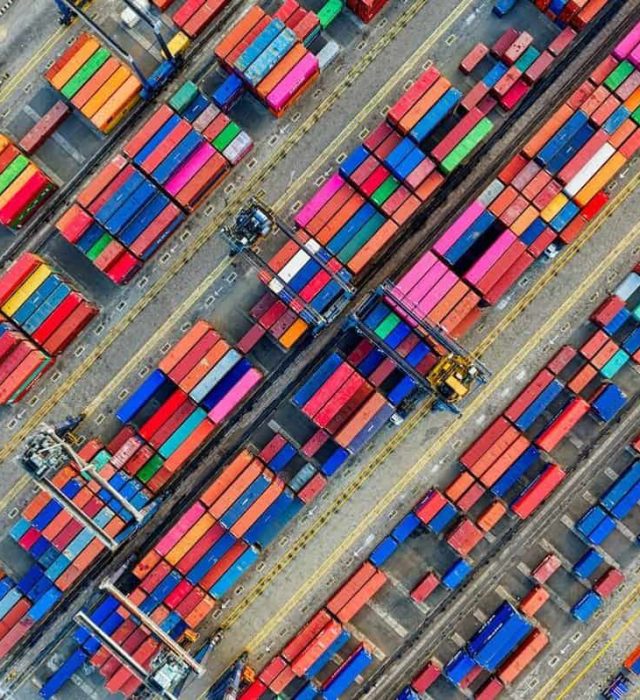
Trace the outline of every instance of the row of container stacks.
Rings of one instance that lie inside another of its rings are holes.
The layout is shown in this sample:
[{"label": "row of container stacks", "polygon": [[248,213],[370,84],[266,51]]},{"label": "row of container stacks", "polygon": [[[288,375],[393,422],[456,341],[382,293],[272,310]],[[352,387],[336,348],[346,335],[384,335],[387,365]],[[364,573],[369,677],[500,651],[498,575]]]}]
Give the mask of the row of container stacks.
[{"label": "row of container stacks", "polygon": [[115,156],[85,187],[76,197],[76,202],[58,221],[56,226],[62,236],[76,247],[99,269],[116,284],[125,284],[184,221],[187,213],[193,211],[251,149],[253,145],[251,138],[195,89],[190,100],[180,99],[181,115],[164,103],[123,148],[124,154]]},{"label": "row of container stacks", "polygon": [[[300,37],[310,36],[320,29],[318,17],[312,12],[307,12],[304,19],[292,29],[287,26],[284,19],[270,16],[257,6],[253,6],[234,26],[215,49],[215,55],[231,75],[217,94],[217,102],[228,110],[245,89],[249,89],[277,117],[282,116],[319,76],[320,69],[317,57],[309,51]],[[295,11],[291,4],[286,2],[279,11],[284,18],[292,17]]]},{"label": "row of container stacks", "polygon": [[52,365],[54,356],[63,352],[98,312],[72,285],[39,257],[30,253],[23,253],[0,278],[0,309],[2,316],[0,343],[0,403],[13,403],[19,400],[39,377]]},{"label": "row of container stacks", "polygon": [[[387,579],[386,575],[369,562],[365,562],[283,647],[278,654],[262,669],[257,678],[240,696],[244,700],[256,700],[269,691],[273,693],[297,693],[296,697],[337,699],[355,682],[356,678],[373,660],[366,644],[358,644],[346,627],[349,622],[384,585]],[[357,671],[352,665],[354,659],[359,659]]]},{"label": "row of container stacks", "polygon": [[[181,6],[173,13],[171,18],[174,24],[187,36],[192,39],[196,37],[204,31],[211,23],[229,4],[229,0],[185,0]],[[163,10],[169,7],[173,0],[165,1],[160,0],[160,2],[153,2]]]},{"label": "row of container stacks", "polygon": [[109,133],[139,100],[142,85],[133,72],[106,48],[93,36],[87,33],[80,33],[73,42],[45,73],[45,77],[52,87],[59,92],[67,103],[76,108],[97,129],[103,133]]},{"label": "row of container stacks", "polygon": [[[587,24],[593,21],[600,12],[606,5],[609,0],[550,0],[534,0],[535,6],[548,17],[561,27],[570,26],[579,31],[583,30]],[[497,0],[493,8],[494,13],[502,17],[514,7],[518,0]]]},{"label": "row of container stacks", "polygon": [[312,422],[329,433],[337,444],[351,453],[358,451],[370,438],[384,426],[393,414],[395,409],[367,378],[349,363],[335,353],[329,357],[296,392],[292,398],[292,403]]},{"label": "row of container stacks", "polygon": [[[0,640],[0,656],[5,656],[17,640],[22,638],[34,624],[39,623],[56,605],[71,586],[82,578],[105,549],[105,545],[85,526],[67,511],[59,501],[41,491],[25,507],[10,531],[10,537],[33,558],[33,564],[17,583],[15,589],[0,600],[0,606],[7,622],[11,619],[12,623],[7,637],[8,645]],[[52,483],[107,535],[117,541],[125,537],[132,527],[132,516],[110,493],[84,478],[75,467],[68,465],[52,477]],[[125,475],[117,472],[110,462],[110,454],[94,441],[80,448],[80,456],[92,462],[115,489],[135,507],[142,508],[149,502],[149,495]]]},{"label": "row of container stacks", "polygon": [[192,456],[206,444],[216,429],[225,423],[258,386],[262,379],[263,374],[222,338],[209,323],[200,320],[174,345],[149,375],[116,411],[116,416],[122,423],[135,425],[141,437],[154,447],[162,458],[157,469],[146,481],[149,488],[156,492],[182,468]]},{"label": "row of container stacks", "polygon": [[0,569],[0,658],[6,656],[20,641],[29,631],[41,616],[41,605],[26,596],[21,586],[4,571]]},{"label": "row of container stacks", "polygon": [[[481,114],[475,122],[466,118],[450,126],[443,126],[463,95],[435,68],[430,66],[389,110],[387,120],[378,125],[369,135],[342,163],[339,172],[334,174],[294,216],[300,246],[290,242],[274,255],[262,276],[274,293],[299,316],[306,303],[319,313],[325,312],[343,293],[333,277],[299,247],[317,245],[318,254],[325,257],[331,270],[346,280],[361,273],[392,239],[398,230],[443,183],[446,175],[459,166],[492,130],[493,124]],[[445,137],[438,139],[433,134],[446,127]],[[297,339],[286,336],[287,348]],[[271,331],[259,318],[262,328]]]},{"label": "row of container stacks", "polygon": [[[565,27],[542,52],[533,45],[534,37],[526,31],[520,32],[514,28],[507,29],[490,48],[482,43],[477,43],[462,60],[458,67],[466,76],[475,73],[481,75],[480,79],[472,88],[461,102],[461,108],[467,111],[470,119],[477,109],[489,104],[494,100],[506,111],[514,109],[551,67],[557,57],[566,50],[576,36],[576,32],[571,27]],[[491,57],[497,60],[488,67]]]},{"label": "row of container stacks", "polygon": [[0,224],[16,230],[23,226],[46,200],[56,190],[56,184],[35,164],[14,145],[7,136],[0,134]]}]

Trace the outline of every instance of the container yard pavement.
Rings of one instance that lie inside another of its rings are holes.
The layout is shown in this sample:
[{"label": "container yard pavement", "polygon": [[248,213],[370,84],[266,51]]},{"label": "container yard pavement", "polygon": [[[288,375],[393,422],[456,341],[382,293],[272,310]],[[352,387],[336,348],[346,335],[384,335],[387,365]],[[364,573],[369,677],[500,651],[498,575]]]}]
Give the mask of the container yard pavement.
[{"label": "container yard pavement", "polygon": [[[272,170],[313,127],[321,117],[333,107],[346,89],[402,31],[426,4],[426,0],[415,0],[372,48],[356,62],[337,88],[323,100],[310,117],[298,127],[270,157],[260,170],[247,180],[222,210],[199,231],[181,255],[176,256],[168,270],[151,286],[141,300],[109,328],[107,332],[96,345],[39,405],[0,450],[0,459],[4,460],[16,450],[26,436],[63,400],[69,401],[69,386],[76,387],[90,370],[96,371],[95,364],[134,322],[140,315],[183,270],[184,266],[216,232],[229,214],[234,212],[249,195],[255,192]],[[126,361],[117,363],[118,371],[105,373],[104,377],[110,377],[108,383],[90,389],[87,394],[92,397],[88,413],[95,411],[103,404],[107,397],[112,396],[121,380],[165,342],[167,335],[173,331],[181,318],[198,300],[230,264],[225,257],[180,304],[174,308],[171,317],[156,327],[152,337],[132,355],[129,350]],[[473,3],[469,0],[459,5],[436,30],[424,40],[409,62],[395,73],[393,79],[384,85],[347,124],[340,137],[342,143],[360,129],[365,119],[373,112],[377,112],[411,74],[418,71],[420,64],[436,42],[442,38]],[[313,161],[302,176],[296,178],[301,189],[306,180],[318,167],[318,161],[327,161],[327,154],[322,152],[321,157]],[[0,504],[7,504],[24,486],[27,480],[22,480],[19,486],[13,486]],[[73,410],[79,410],[77,403]]]},{"label": "container yard pavement", "polygon": [[[582,279],[577,288],[553,314],[544,321],[524,346],[493,377],[487,387],[480,390],[465,408],[462,418],[449,425],[414,465],[404,468],[407,452],[419,450],[422,441],[418,439],[411,445],[403,445],[402,454],[394,454],[394,468],[379,473],[375,484],[369,478],[387,459],[401,441],[397,435],[406,436],[416,428],[424,435],[425,425],[418,427],[422,412],[412,416],[376,457],[359,471],[357,476],[312,523],[307,524],[304,534],[288,544],[284,555],[252,589],[250,583],[244,586],[251,591],[230,613],[222,624],[236,647],[228,652],[222,652],[221,666],[216,665],[218,671],[246,646],[256,656],[270,638],[280,639],[278,629],[320,583],[341,561],[347,552],[357,549],[358,541],[373,529],[374,523],[398,502],[403,494],[420,492],[416,485],[429,476],[425,471],[436,462],[440,452],[451,445],[455,447],[459,432],[486,418],[479,413],[494,402],[487,396],[499,389],[502,402],[507,387],[514,390],[513,381],[500,389],[529,356],[541,350],[545,338],[590,290],[602,291],[602,278],[614,263],[625,266],[632,257],[631,252],[640,242],[640,225],[636,225],[598,265],[588,279]],[[499,345],[504,356],[518,339],[525,336],[533,324],[523,325],[530,313],[519,315],[541,291],[549,280],[557,276],[558,268],[551,266],[545,275],[546,279],[534,285],[514,307],[520,309],[509,316],[519,330],[518,334],[510,327],[508,333],[500,321],[490,334],[490,338],[499,339],[490,355],[494,355]],[[282,595],[268,586],[277,579],[283,584],[280,575],[321,531],[336,547],[327,549],[327,542],[314,542],[314,554],[304,555],[305,565],[298,561],[287,576],[287,582],[304,580],[304,584],[294,591],[287,590],[283,597],[286,602],[278,612],[265,619],[254,604],[260,596]],[[333,514],[348,501],[353,509],[361,509],[366,504],[377,503],[372,509],[341,515],[351,521],[342,527],[332,518],[332,531],[349,532],[345,539],[336,541],[323,528]],[[583,258],[574,265],[573,278],[587,262]],[[359,493],[357,500],[353,497],[366,484],[366,491],[376,488],[376,493]],[[389,484],[390,472],[402,474],[398,480]],[[637,183],[636,178],[628,184],[627,194],[632,193]],[[545,305],[536,300],[537,314]],[[483,342],[484,353],[488,350],[489,342]],[[385,517],[382,528],[386,529],[388,521]],[[426,424],[433,423],[433,418],[428,418]],[[238,635],[243,635],[244,639],[238,642]]]}]

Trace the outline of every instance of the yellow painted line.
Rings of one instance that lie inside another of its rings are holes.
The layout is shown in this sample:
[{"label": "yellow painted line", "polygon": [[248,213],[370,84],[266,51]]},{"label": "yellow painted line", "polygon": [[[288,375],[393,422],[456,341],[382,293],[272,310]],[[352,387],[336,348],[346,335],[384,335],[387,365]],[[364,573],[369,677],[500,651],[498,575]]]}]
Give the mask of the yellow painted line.
[{"label": "yellow painted line", "polygon": [[[546,682],[542,689],[536,693],[533,700],[548,700],[553,697],[558,700],[566,697],[573,689],[597,663],[608,650],[640,616],[640,607],[614,634],[610,636],[612,624],[629,611],[629,607],[638,601],[640,597],[640,585],[634,588],[611,612],[605,619],[599,622],[598,627],[562,666],[556,674]],[[572,680],[556,696],[555,690],[559,684],[597,644],[598,651]],[[601,637],[604,633],[608,636],[607,643],[601,644]]]},{"label": "yellow painted line", "polygon": [[[274,152],[259,171],[245,183],[222,211],[212,218],[208,225],[199,232],[189,247],[185,247],[175,259],[168,271],[152,285],[148,293],[113,326],[91,352],[65,378],[25,421],[0,450],[0,460],[6,459],[16,450],[18,446],[67,394],[67,386],[77,384],[112,344],[137,317],[163,290],[170,281],[181,272],[183,267],[221,226],[231,213],[235,212],[258,187],[280,160],[298,143],[349,88],[353,81],[397,36],[413,19],[428,0],[416,0],[398,19],[384,35],[382,39],[355,63],[334,91],[328,95],[312,113],[278,150]],[[341,139],[351,135],[355,121],[361,123],[374,109],[379,109],[406,74],[401,71],[394,76],[363,108],[351,121],[351,125],[343,133]],[[416,65],[424,54],[434,44],[430,36],[414,57],[412,65]],[[174,326],[170,321],[157,329],[150,341],[167,333]],[[472,5],[474,0],[466,0],[450,17],[448,21],[454,21],[464,9]],[[114,389],[115,383],[112,379],[101,393],[102,397]],[[182,303],[178,308],[172,310],[172,314],[184,313],[189,307]],[[439,37],[444,31],[442,25],[437,32]],[[327,160],[324,153],[314,166],[321,160]]]},{"label": "yellow painted line", "polygon": [[[254,650],[270,637],[283,620],[315,586],[318,580],[329,573],[346,551],[353,547],[356,542],[402,492],[409,489],[412,483],[443,448],[453,440],[453,436],[483,408],[486,394],[490,388],[496,387],[509,378],[531,351],[539,345],[540,338],[549,333],[558,322],[583,295],[597,277],[601,276],[616,258],[640,242],[640,223],[632,230],[598,265],[544,323],[535,334],[505,366],[493,376],[487,384],[479,389],[464,410],[462,416],[441,434],[418,461],[409,469],[394,486],[369,512],[313,574],[255,636],[249,646],[249,651]],[[295,558],[300,551],[305,548],[343,504],[351,498],[395,449],[411,432],[421,417],[428,412],[423,406],[413,418],[406,422],[373,459],[339,495],[336,499],[298,539],[287,552],[234,609],[223,623],[223,628],[228,628],[239,619],[251,604],[259,598],[267,587]],[[523,307],[529,304],[532,297],[540,293],[548,281],[548,277],[544,274],[518,304]],[[505,331],[505,326],[501,324],[490,333],[494,341]],[[553,265],[555,275],[568,259],[562,255],[556,260],[563,265]],[[630,184],[623,202],[634,189],[639,174]],[[568,248],[577,248],[584,242],[579,239]],[[591,224],[603,223],[603,218],[599,218]]]}]

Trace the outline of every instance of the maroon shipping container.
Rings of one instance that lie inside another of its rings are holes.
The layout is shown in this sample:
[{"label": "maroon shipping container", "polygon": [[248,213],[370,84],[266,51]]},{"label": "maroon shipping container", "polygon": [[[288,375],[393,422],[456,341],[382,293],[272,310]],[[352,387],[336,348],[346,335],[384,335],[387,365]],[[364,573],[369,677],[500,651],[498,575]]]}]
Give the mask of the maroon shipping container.
[{"label": "maroon shipping container", "polygon": [[600,304],[594,312],[590,315],[590,320],[596,324],[601,326],[605,326],[612,321],[615,316],[624,308],[625,304],[623,300],[616,296],[611,296]]},{"label": "maroon shipping container", "polygon": [[513,43],[520,34],[516,28],[508,28],[491,47],[491,53],[502,60],[503,55],[506,51]]},{"label": "maroon shipping container", "polygon": [[504,685],[499,679],[494,677],[487,680],[474,695],[474,700],[493,700],[499,696],[504,689]]},{"label": "maroon shipping container", "polygon": [[524,72],[524,77],[527,82],[532,83],[537,82],[550,67],[555,59],[553,55],[547,51],[543,51],[528,69]]},{"label": "maroon shipping container", "polygon": [[566,49],[575,38],[577,36],[577,32],[570,27],[565,27],[555,39],[548,45],[548,51],[556,57]]},{"label": "maroon shipping container", "polygon": [[18,144],[25,153],[30,154],[37,150],[61,124],[71,111],[70,107],[61,100],[59,100],[49,109],[23,137]]}]

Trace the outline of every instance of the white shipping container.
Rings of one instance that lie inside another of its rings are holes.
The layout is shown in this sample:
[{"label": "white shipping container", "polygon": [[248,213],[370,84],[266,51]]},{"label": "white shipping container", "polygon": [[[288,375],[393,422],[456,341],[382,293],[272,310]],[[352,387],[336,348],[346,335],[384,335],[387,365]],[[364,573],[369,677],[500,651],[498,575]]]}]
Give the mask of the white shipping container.
[{"label": "white shipping container", "polygon": [[574,197],[604,165],[616,151],[610,143],[605,143],[564,188],[565,193],[570,197]]},{"label": "white shipping container", "polygon": [[309,254],[301,248],[282,269],[279,274],[279,278],[286,283],[290,282],[295,276],[304,266],[310,259]]},{"label": "white shipping container", "polygon": [[623,301],[627,301],[636,291],[640,286],[640,275],[632,271],[618,286],[613,293]]},{"label": "white shipping container", "polygon": [[494,179],[483,191],[478,198],[482,205],[486,207],[504,190],[505,186],[499,179]]}]

